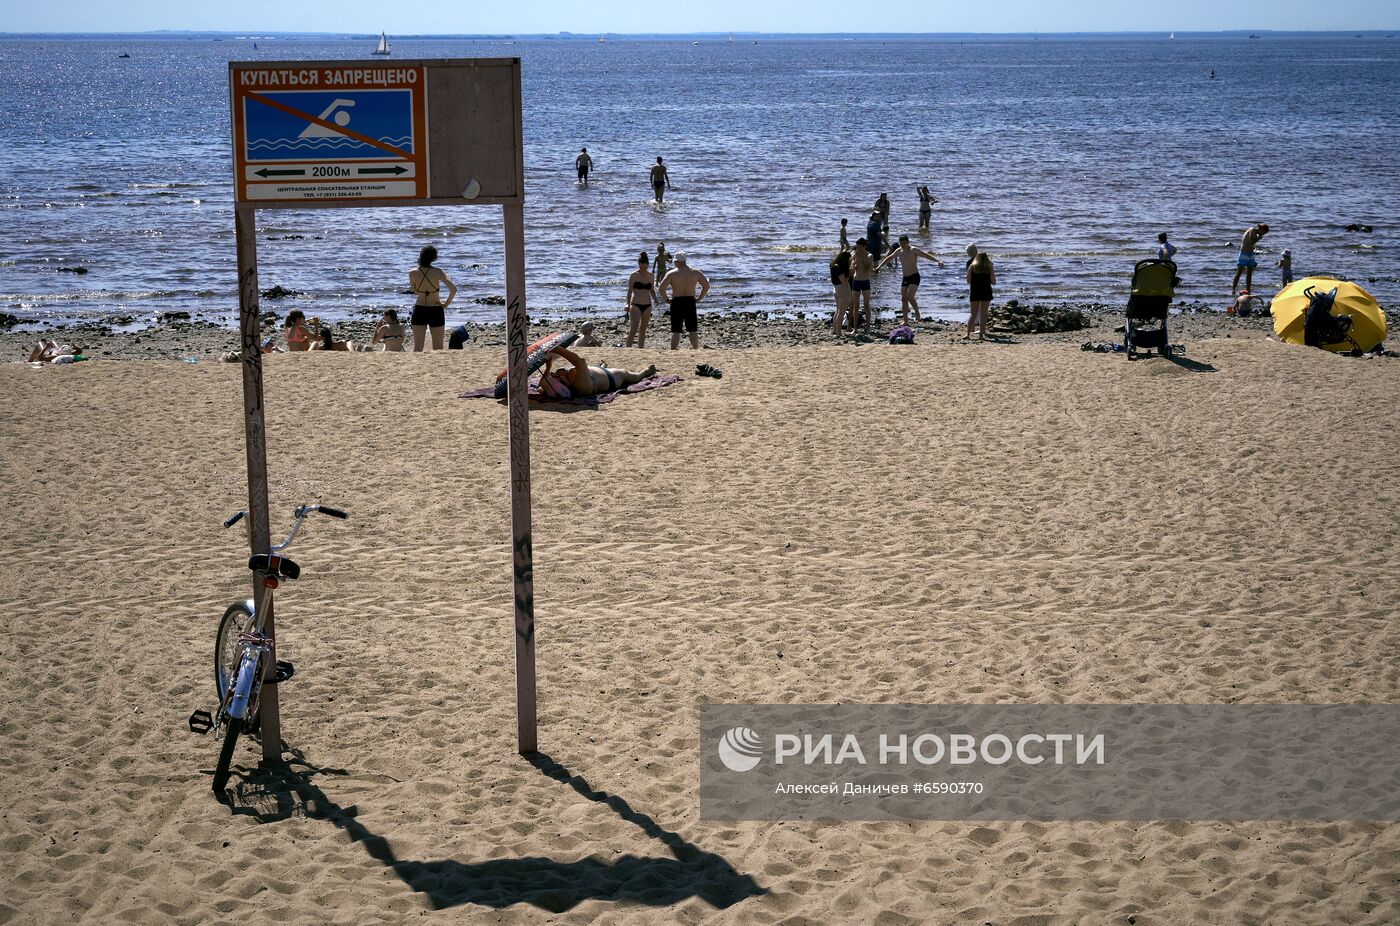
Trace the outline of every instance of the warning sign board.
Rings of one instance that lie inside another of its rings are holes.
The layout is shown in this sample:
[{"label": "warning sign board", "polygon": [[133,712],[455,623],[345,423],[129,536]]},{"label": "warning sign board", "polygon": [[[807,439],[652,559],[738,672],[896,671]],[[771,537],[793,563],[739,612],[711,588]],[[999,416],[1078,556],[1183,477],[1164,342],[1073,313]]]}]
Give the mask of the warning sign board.
[{"label": "warning sign board", "polygon": [[367,65],[351,61],[340,65],[318,63],[236,64],[231,67],[231,80],[236,202],[269,203],[313,200],[426,199],[428,194],[427,69],[424,65]]}]

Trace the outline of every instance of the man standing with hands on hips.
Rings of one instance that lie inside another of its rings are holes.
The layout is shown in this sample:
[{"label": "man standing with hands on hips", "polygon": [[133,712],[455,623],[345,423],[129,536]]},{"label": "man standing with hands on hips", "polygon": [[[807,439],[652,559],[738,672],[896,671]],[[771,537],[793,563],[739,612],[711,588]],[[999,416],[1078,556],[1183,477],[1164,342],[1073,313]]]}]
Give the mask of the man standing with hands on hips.
[{"label": "man standing with hands on hips", "polygon": [[665,275],[658,287],[659,296],[670,305],[671,350],[679,349],[680,335],[683,327],[689,334],[692,350],[699,349],[697,305],[707,294],[711,285],[705,275],[699,271],[689,267],[685,253],[675,253],[675,268]]}]

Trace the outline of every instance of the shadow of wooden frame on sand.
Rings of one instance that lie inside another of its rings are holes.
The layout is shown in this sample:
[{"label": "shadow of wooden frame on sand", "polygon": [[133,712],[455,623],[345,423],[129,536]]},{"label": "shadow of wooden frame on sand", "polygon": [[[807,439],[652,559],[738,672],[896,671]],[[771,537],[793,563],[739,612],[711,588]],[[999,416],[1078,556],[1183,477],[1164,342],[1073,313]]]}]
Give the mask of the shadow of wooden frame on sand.
[{"label": "shadow of wooden frame on sand", "polygon": [[1168,361],[1188,371],[1198,373],[1212,373],[1219,372],[1218,368],[1208,363],[1194,360],[1174,351],[1171,355],[1166,358]]},{"label": "shadow of wooden frame on sand", "polygon": [[590,899],[665,907],[696,896],[719,910],[767,892],[750,876],[741,874],[723,857],[703,850],[631,807],[623,797],[596,790],[584,779],[541,752],[526,758],[536,769],[593,802],[601,804],[667,847],[672,857],[621,856],[607,861],[591,858],[562,863],[544,856],[471,862],[453,860],[415,861],[398,858],[387,838],[373,833],[359,821],[357,807],[336,805],[313,781],[318,776],[348,776],[347,770],[314,767],[294,750],[290,762],[258,765],[225,799],[234,815],[248,815],[261,823],[272,823],[298,816],[329,821],[363,846],[369,856],[394,872],[410,889],[427,896],[434,910],[469,904],[499,909],[524,903],[558,914]]}]

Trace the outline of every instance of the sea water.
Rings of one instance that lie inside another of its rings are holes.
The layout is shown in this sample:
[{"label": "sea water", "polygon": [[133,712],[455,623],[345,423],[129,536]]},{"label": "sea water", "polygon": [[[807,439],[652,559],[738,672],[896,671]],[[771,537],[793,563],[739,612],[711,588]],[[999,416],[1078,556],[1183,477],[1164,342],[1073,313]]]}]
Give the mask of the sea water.
[{"label": "sea water", "polygon": [[[1183,298],[1224,307],[1242,231],[1260,220],[1274,229],[1261,245],[1255,290],[1273,292],[1278,251],[1292,248],[1295,274],[1326,273],[1358,280],[1387,305],[1400,302],[1397,236],[1400,231],[1400,38],[1271,35],[1263,39],[1214,36],[840,38],[700,37],[645,40],[393,40],[393,59],[516,56],[522,59],[526,181],[527,299],[532,314],[621,313],[638,251],[684,251],[713,281],[710,310],[826,311],[831,297],[826,267],[847,217],[852,241],[863,233],[874,199],[889,192],[891,231],[946,259],[948,270],[924,265],[921,304],[936,315],[958,318],[966,299],[963,248],[974,241],[996,261],[998,299],[1122,303],[1134,261],[1155,254],[1157,232],[1169,231],[1179,251]],[[144,38],[35,36],[0,40],[0,310],[30,322],[98,318],[143,323],[161,313],[183,311],[222,321],[236,312],[227,61],[366,58],[372,41],[261,37]],[[499,208],[269,211],[258,214],[261,285],[301,292],[266,307],[337,319],[408,307],[407,272],[425,243],[439,247],[440,265],[463,289],[449,316],[484,321],[502,317],[503,259]],[[652,202],[647,169],[663,155],[675,184],[662,206]],[[919,183],[937,196],[930,233],[916,231]],[[876,280],[877,305],[898,306],[897,270]],[[585,144],[596,162],[591,184],[576,184],[573,158]]]}]

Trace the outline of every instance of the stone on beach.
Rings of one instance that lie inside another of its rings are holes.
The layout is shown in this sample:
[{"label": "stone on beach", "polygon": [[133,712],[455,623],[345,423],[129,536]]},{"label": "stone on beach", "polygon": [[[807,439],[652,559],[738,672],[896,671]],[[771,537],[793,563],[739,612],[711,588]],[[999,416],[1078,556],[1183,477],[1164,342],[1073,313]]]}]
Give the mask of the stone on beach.
[{"label": "stone on beach", "polygon": [[1079,309],[1039,305],[1021,304],[1014,299],[1001,306],[992,308],[990,312],[990,330],[1000,333],[1032,334],[1077,331],[1090,326],[1091,322],[1087,315]]}]

